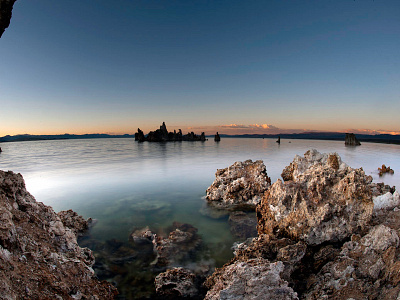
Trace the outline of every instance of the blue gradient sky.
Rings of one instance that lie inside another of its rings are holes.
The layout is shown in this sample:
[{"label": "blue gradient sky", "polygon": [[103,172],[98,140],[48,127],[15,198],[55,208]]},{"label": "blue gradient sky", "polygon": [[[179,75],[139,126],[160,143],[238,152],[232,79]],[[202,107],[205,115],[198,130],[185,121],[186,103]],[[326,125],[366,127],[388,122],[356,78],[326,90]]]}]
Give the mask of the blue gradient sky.
[{"label": "blue gradient sky", "polygon": [[309,130],[371,132],[379,131],[400,132],[400,0],[330,0],[218,1],[86,0],[82,1],[54,0],[19,0],[15,3],[11,23],[0,40],[0,136],[24,133],[37,134],[80,133],[134,133],[138,126],[146,132],[157,128],[164,120],[169,130],[177,129],[229,133],[271,133]]}]

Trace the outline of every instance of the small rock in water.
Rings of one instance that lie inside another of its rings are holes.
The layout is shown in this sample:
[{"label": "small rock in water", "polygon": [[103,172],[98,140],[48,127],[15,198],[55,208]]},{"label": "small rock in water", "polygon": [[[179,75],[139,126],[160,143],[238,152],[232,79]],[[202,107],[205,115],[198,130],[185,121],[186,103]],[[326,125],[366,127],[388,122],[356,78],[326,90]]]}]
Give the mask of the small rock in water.
[{"label": "small rock in water", "polygon": [[389,167],[391,166],[387,167],[386,166],[384,163],[381,168],[378,168],[379,174],[379,176],[384,176],[382,175],[386,173],[393,174],[394,174],[394,170]]}]

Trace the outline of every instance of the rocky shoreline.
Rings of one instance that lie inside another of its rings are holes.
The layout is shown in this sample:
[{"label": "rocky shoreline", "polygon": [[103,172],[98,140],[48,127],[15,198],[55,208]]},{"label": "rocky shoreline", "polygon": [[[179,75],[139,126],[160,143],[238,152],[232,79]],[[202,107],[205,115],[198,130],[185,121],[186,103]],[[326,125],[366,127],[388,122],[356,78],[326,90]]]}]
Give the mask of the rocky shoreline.
[{"label": "rocky shoreline", "polygon": [[[400,294],[400,252],[399,248],[400,220],[400,195],[393,187],[372,183],[372,178],[361,169],[353,169],[346,165],[336,153],[323,154],[311,149],[302,156],[298,156],[282,171],[282,179],[272,184],[262,161],[237,162],[228,168],[217,170],[215,182],[207,189],[206,203],[213,209],[228,212],[232,235],[242,242],[233,245],[234,258],[222,267],[213,271],[214,267],[204,255],[203,239],[192,225],[174,222],[166,234],[152,231],[148,228],[139,228],[133,231],[127,243],[112,241],[101,244],[83,238],[80,243],[94,250],[96,262],[92,250],[78,246],[77,237],[90,227],[91,220],[85,220],[72,211],[54,212],[50,207],[38,202],[27,192],[21,174],[0,171],[0,260],[1,276],[0,291],[4,299],[28,298],[33,299],[114,299],[118,293],[112,282],[118,286],[126,282],[137,285],[136,290],[122,291],[128,299],[150,298],[155,299],[380,299],[396,299]],[[193,266],[195,256],[198,263]]]},{"label": "rocky shoreline", "polygon": [[353,169],[343,163],[337,154],[322,154],[312,150],[305,153],[304,157],[296,156],[292,163],[281,173],[285,181],[279,180],[266,190],[262,199],[256,208],[258,236],[236,246],[235,257],[206,280],[208,291],[205,299],[397,299],[400,295],[400,251],[399,247],[400,213],[400,197],[398,192],[393,192],[395,188],[372,183],[372,178],[366,175],[362,169]]},{"label": "rocky shoreline", "polygon": [[21,175],[10,172],[0,171],[0,294],[2,299],[114,299],[118,292],[116,288],[106,281],[99,281],[93,272],[94,257],[91,249],[78,247],[77,236],[89,227],[89,222],[70,210],[56,214],[52,208],[36,201],[33,196],[26,191],[24,180]]}]

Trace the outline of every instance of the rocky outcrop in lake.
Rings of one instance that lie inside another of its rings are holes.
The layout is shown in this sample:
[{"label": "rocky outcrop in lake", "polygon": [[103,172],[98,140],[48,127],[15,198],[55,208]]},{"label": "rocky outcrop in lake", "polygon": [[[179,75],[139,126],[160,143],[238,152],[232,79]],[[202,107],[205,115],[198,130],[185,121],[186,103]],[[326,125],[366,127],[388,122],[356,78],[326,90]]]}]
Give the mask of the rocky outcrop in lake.
[{"label": "rocky outcrop in lake", "polygon": [[215,175],[216,178],[210,187],[206,190],[206,199],[209,205],[218,209],[235,210],[254,210],[256,206],[261,200],[265,191],[269,188],[271,181],[267,175],[266,168],[262,160],[258,160],[254,162],[251,160],[247,160],[243,162],[236,162],[228,168],[222,169],[218,169]]},{"label": "rocky outcrop in lake", "polygon": [[285,176],[292,179],[285,182],[279,180],[272,185],[265,194],[263,199],[257,209],[259,234],[265,234],[305,241],[308,245],[318,245],[328,241],[334,242],[342,241],[357,231],[363,230],[367,225],[372,215],[373,207],[371,186],[372,176],[366,176],[362,169],[353,169],[343,164],[337,154],[320,155],[315,151],[311,150],[305,153],[304,158],[296,157],[289,168],[294,172],[284,172]]},{"label": "rocky outcrop in lake", "polygon": [[345,145],[348,146],[360,146],[361,144],[356,137],[355,134],[351,133],[346,133],[345,140]]},{"label": "rocky outcrop in lake", "polygon": [[265,193],[256,210],[258,222],[258,236],[235,246],[234,258],[222,268],[218,269],[207,279],[206,284],[209,290],[205,299],[397,299],[400,294],[400,253],[399,244],[400,222],[400,196],[391,187],[371,183],[372,178],[366,175],[362,169],[353,169],[343,163],[337,153],[323,154],[311,149],[302,157],[297,156],[281,175],[286,181],[277,180]]},{"label": "rocky outcrop in lake", "polygon": [[221,139],[219,133],[217,132],[214,137],[214,141],[217,142],[219,142]]},{"label": "rocky outcrop in lake", "polygon": [[17,0],[0,0],[0,37],[1,37],[5,30],[9,26],[12,15],[12,12],[13,6],[16,1]]},{"label": "rocky outcrop in lake", "polygon": [[91,250],[79,247],[77,241],[77,235],[89,227],[89,223],[72,211],[61,212],[56,214],[52,208],[36,201],[33,196],[26,191],[24,180],[20,174],[0,171],[0,270],[0,290],[2,299],[113,299],[118,292],[110,283],[98,280],[93,271],[94,257]]},{"label": "rocky outcrop in lake", "polygon": [[381,168],[378,168],[379,176],[382,176],[387,173],[392,174],[394,174],[394,170],[389,167],[391,166],[386,167],[386,166],[384,163]]},{"label": "rocky outcrop in lake", "polygon": [[142,142],[146,141],[151,142],[155,142],[188,141],[204,141],[207,140],[203,131],[200,136],[195,134],[193,131],[183,136],[181,129],[177,132],[174,129],[174,132],[168,132],[164,121],[158,130],[154,131],[151,131],[145,136],[142,130],[141,131],[138,127],[138,131],[135,135],[135,141]]}]

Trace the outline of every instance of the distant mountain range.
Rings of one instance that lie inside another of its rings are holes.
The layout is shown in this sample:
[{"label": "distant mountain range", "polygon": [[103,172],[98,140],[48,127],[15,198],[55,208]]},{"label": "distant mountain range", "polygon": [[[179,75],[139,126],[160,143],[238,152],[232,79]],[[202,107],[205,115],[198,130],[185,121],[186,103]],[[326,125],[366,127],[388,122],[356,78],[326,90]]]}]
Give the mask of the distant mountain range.
[{"label": "distant mountain range", "polygon": [[[294,139],[329,140],[342,140],[344,143],[345,137],[345,133],[333,132],[311,132],[307,133],[283,134],[255,134],[233,135],[220,134],[221,138],[227,137],[236,138],[269,138]],[[127,134],[121,135],[97,134],[89,134],[77,135],[73,134],[53,135],[34,135],[25,134],[21,135],[12,136],[8,135],[0,138],[0,142],[36,141],[41,140],[52,140],[75,139],[84,139],[107,138],[134,138],[134,135]],[[392,135],[388,134],[372,135],[357,134],[356,137],[361,142],[373,142],[377,143],[400,144],[400,135]],[[213,137],[212,135],[207,137]]]},{"label": "distant mountain range", "polygon": [[34,135],[25,134],[21,135],[17,135],[13,136],[7,135],[3,137],[0,138],[0,142],[12,142],[27,141],[50,140],[54,140],[75,139],[84,139],[107,138],[134,138],[134,135],[125,134],[123,135],[96,134],[89,134],[77,135],[73,134],[53,135]]}]

